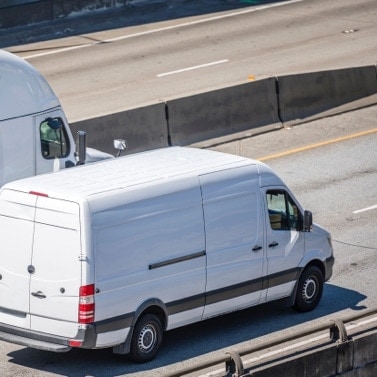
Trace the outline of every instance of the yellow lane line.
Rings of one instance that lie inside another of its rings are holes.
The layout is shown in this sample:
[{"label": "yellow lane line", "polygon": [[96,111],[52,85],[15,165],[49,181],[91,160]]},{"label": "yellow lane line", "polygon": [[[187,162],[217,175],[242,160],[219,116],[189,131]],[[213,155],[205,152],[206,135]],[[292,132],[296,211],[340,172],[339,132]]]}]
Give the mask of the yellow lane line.
[{"label": "yellow lane line", "polygon": [[264,161],[273,159],[288,156],[297,153],[309,150],[327,145],[336,143],[367,135],[377,133],[377,128],[369,130],[337,138],[328,140],[321,142],[289,150],[282,152],[269,155],[262,157],[257,160]]}]

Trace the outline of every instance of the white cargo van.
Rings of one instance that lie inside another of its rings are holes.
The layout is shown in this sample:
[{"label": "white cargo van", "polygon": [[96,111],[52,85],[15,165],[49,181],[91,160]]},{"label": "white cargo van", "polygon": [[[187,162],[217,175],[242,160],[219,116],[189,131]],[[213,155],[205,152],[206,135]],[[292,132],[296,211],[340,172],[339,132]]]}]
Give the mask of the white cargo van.
[{"label": "white cargo van", "polygon": [[303,209],[279,177],[263,163],[245,158],[206,150],[173,147],[128,156],[13,182],[6,185],[0,190],[0,339],[35,348],[60,352],[76,347],[87,348],[113,347],[115,353],[130,354],[133,360],[145,363],[157,354],[164,331],[225,313],[287,297],[299,311],[313,310],[320,300],[325,280],[330,278],[334,261],[329,232],[312,223],[310,212]]}]

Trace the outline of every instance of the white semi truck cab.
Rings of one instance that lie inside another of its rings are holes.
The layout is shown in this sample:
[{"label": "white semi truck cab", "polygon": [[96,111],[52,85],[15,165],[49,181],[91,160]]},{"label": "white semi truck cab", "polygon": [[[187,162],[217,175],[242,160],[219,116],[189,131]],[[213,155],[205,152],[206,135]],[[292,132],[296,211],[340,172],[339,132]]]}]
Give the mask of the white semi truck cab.
[{"label": "white semi truck cab", "polygon": [[51,172],[81,164],[85,161],[92,162],[113,157],[114,156],[90,148],[86,149],[85,142],[85,133],[79,132],[80,155],[76,151],[75,141],[70,129],[62,107],[57,97],[43,76],[26,61],[8,52],[0,50],[0,187],[6,183],[14,180],[43,173]]}]

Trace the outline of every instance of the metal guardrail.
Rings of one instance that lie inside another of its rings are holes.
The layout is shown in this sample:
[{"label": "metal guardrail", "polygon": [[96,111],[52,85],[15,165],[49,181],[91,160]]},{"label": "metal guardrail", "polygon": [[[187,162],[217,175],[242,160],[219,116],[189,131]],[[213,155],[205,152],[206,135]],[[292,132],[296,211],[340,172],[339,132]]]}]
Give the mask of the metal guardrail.
[{"label": "metal guardrail", "polygon": [[0,9],[3,8],[8,8],[17,6],[31,3],[35,3],[43,1],[44,0],[1,0],[0,3]]},{"label": "metal guardrail", "polygon": [[373,308],[364,311],[357,315],[352,315],[342,318],[342,319],[330,320],[312,327],[306,330],[301,330],[294,332],[290,335],[286,335],[278,336],[273,339],[245,349],[239,352],[235,351],[230,351],[223,355],[204,362],[198,363],[195,365],[165,374],[164,377],[181,377],[188,374],[200,371],[207,370],[212,367],[225,363],[226,369],[224,376],[240,376],[244,375],[244,368],[241,357],[250,354],[270,348],[291,341],[325,330],[330,330],[329,340],[341,343],[347,342],[348,337],[347,332],[344,324],[350,322],[372,315],[377,313],[377,308]]}]

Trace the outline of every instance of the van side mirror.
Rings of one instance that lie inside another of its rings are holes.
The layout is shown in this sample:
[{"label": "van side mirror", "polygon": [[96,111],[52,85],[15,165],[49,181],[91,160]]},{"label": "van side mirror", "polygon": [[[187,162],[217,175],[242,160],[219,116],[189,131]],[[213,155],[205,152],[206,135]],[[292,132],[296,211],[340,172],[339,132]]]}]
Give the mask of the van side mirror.
[{"label": "van side mirror", "polygon": [[312,216],[312,212],[308,210],[304,210],[303,223],[303,231],[306,232],[310,232],[312,228],[313,223]]},{"label": "van side mirror", "polygon": [[127,141],[123,139],[115,139],[114,142],[114,148],[118,150],[116,158],[120,156],[122,151],[126,150],[128,146],[127,145]]}]

